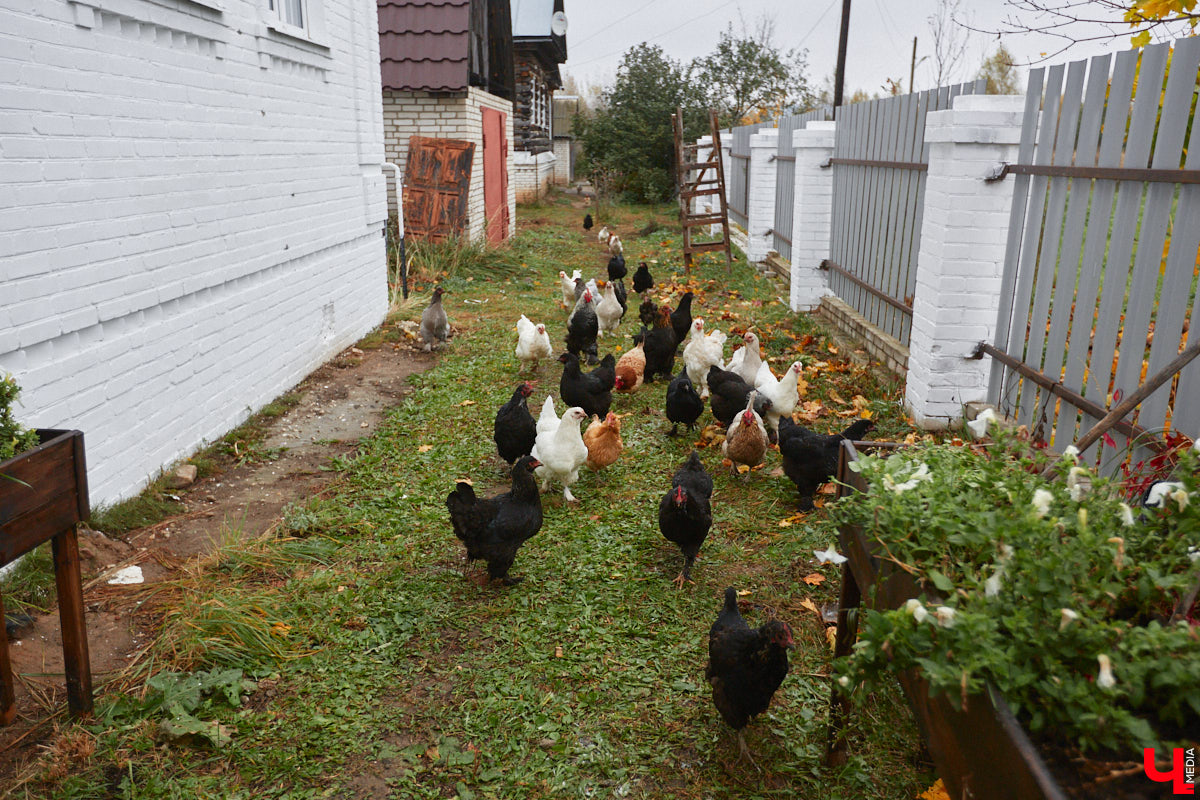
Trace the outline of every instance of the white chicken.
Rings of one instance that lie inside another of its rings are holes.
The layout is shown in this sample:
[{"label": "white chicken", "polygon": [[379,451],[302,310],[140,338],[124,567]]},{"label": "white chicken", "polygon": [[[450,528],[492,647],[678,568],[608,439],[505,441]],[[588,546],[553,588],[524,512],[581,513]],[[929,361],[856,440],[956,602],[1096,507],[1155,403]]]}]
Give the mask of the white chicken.
[{"label": "white chicken", "polygon": [[620,254],[623,255],[623,246],[618,235],[612,234],[608,240],[608,244],[610,255],[615,256]]},{"label": "white chicken", "polygon": [[559,423],[559,418],[556,414],[553,396],[547,395],[540,412],[536,424],[536,434],[540,435],[546,432],[552,433],[557,427]]},{"label": "white chicken", "polygon": [[757,335],[752,332],[748,332],[743,335],[744,346],[734,352],[725,370],[736,373],[748,384],[757,386],[756,380],[760,368],[763,364],[760,352],[760,343]]},{"label": "white chicken", "polygon": [[780,418],[785,415],[791,418],[798,400],[798,382],[802,366],[801,361],[794,361],[778,381],[764,363],[757,376],[756,388],[766,397],[770,399],[772,404],[765,414],[765,421],[774,438],[777,438]]},{"label": "white chicken", "polygon": [[615,332],[621,321],[623,310],[616,296],[615,284],[610,281],[605,283],[601,299],[595,308],[598,324],[598,335],[603,336],[605,332]]},{"label": "white chicken", "polygon": [[532,452],[533,457],[542,463],[535,470],[543,492],[548,491],[552,480],[563,484],[563,496],[567,502],[576,502],[570,488],[578,479],[579,471],[588,457],[588,451],[580,431],[580,424],[587,416],[581,407],[572,407],[566,411],[553,430],[541,430],[541,421],[539,417],[539,430]]},{"label": "white chicken", "polygon": [[525,315],[521,315],[517,323],[518,341],[515,352],[516,357],[522,362],[529,365],[531,369],[537,369],[539,359],[552,357],[552,346],[544,324],[531,322]]},{"label": "white chicken", "polygon": [[707,374],[711,366],[722,364],[726,334],[716,329],[705,335],[703,319],[698,318],[693,320],[687,344],[684,348],[682,356],[688,376],[695,387],[700,387],[702,399],[708,396]]},{"label": "white chicken", "polygon": [[607,226],[602,226],[597,235],[598,237],[598,241],[603,244],[607,244],[609,239],[611,235]]},{"label": "white chicken", "polygon": [[575,281],[581,277],[581,271],[577,270],[573,271],[572,275],[568,276],[566,272],[560,270],[559,274],[562,297],[562,304],[568,308],[573,307],[576,300],[575,287]]}]

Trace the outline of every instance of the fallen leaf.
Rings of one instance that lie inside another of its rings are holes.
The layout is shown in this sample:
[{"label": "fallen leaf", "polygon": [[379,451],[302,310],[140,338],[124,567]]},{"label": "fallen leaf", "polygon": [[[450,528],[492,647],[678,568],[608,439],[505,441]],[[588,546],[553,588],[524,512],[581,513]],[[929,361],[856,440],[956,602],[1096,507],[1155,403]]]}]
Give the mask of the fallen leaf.
[{"label": "fallen leaf", "polygon": [[829,394],[830,399],[834,402],[840,405],[847,405],[848,401],[843,398],[835,391],[831,390]]},{"label": "fallen leaf", "polygon": [[825,630],[826,638],[831,650],[836,650],[837,625],[833,625],[826,628]]},{"label": "fallen leaf", "polygon": [[422,453],[432,450],[434,446],[429,444],[424,444],[419,446],[418,450]]},{"label": "fallen leaf", "polygon": [[929,789],[919,795],[917,800],[951,800],[944,786],[942,779],[939,778]]},{"label": "fallen leaf", "polygon": [[804,582],[813,586],[818,586],[826,580],[825,576],[819,573],[812,573],[803,578]]},{"label": "fallen leaf", "polygon": [[838,348],[832,345],[828,345],[827,349],[829,353],[836,355],[839,353]]},{"label": "fallen leaf", "polygon": [[474,405],[477,403],[473,400],[465,400],[458,405],[464,407]]},{"label": "fallen leaf", "polygon": [[824,484],[820,489],[818,493],[828,495],[836,495],[838,491],[838,487],[836,483],[831,482]]},{"label": "fallen leaf", "polygon": [[743,464],[738,464],[737,467],[737,472],[740,474],[747,474],[750,470],[750,466]]},{"label": "fallen leaf", "polygon": [[555,646],[555,658],[563,658],[563,650],[562,646]]},{"label": "fallen leaf", "polygon": [[778,467],[768,473],[769,477],[780,477],[784,475],[784,471],[782,467]]},{"label": "fallen leaf", "polygon": [[801,606],[806,609],[811,611],[821,617],[821,613],[817,606],[810,599],[806,598],[801,601]]},{"label": "fallen leaf", "polygon": [[865,397],[860,394],[853,397],[851,402],[854,408],[859,411],[867,411],[869,408],[869,402]]}]

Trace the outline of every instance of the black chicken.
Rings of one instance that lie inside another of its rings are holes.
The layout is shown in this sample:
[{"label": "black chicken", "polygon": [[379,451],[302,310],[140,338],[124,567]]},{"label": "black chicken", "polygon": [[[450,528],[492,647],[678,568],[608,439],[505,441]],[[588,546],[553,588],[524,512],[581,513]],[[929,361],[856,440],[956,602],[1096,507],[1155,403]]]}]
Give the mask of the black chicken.
[{"label": "black chicken", "polygon": [[585,288],[580,295],[572,312],[568,319],[566,342],[567,350],[578,356],[583,353],[587,354],[589,364],[597,363],[597,352],[598,320],[596,316],[593,297],[590,291]]},{"label": "black chicken", "polygon": [[638,269],[635,272],[633,279],[633,288],[635,292],[641,293],[651,288],[655,285],[654,280],[650,273],[646,262],[640,262]]},{"label": "black chicken", "polygon": [[[713,416],[728,428],[736,415],[746,409],[747,399],[754,387],[742,380],[738,374],[721,368],[714,365],[710,368],[706,378],[710,394],[710,404]],[[762,417],[771,406],[771,400],[761,392],[757,395],[753,409]]]},{"label": "black chicken", "polygon": [[685,582],[691,582],[690,571],[712,524],[711,497],[714,482],[705,470],[697,452],[693,450],[689,458],[673,476],[671,490],[660,500],[658,517],[660,529],[664,537],[678,546],[686,559],[681,572],[673,582],[681,589]]},{"label": "black chicken", "polygon": [[507,585],[514,585],[524,579],[507,575],[518,549],[541,529],[543,518],[539,489],[532,472],[542,463],[528,454],[518,459],[512,469],[512,483],[510,491],[491,498],[477,499],[471,484],[459,481],[446,500],[455,534],[466,546],[468,562],[478,559],[486,560],[490,578],[500,579]]},{"label": "black chicken", "polygon": [[590,231],[594,225],[592,216],[588,213],[586,213],[583,222],[583,227],[585,231]]},{"label": "black chicken", "polygon": [[670,315],[670,323],[678,341],[683,342],[687,337],[691,328],[693,318],[691,309],[693,298],[693,292],[689,291],[683,295],[674,311]]},{"label": "black chicken", "polygon": [[774,693],[781,684],[789,669],[787,650],[794,647],[790,626],[774,617],[757,629],[750,628],[739,612],[736,589],[728,587],[725,592],[724,604],[709,634],[709,660],[706,670],[706,677],[711,686],[714,704],[728,725],[737,731],[740,753],[753,761],[745,742],[743,729],[750,720],[767,709]]},{"label": "black chicken", "polygon": [[628,309],[627,296],[627,292],[622,279],[613,280],[614,288],[614,293],[619,304],[622,310],[621,318],[622,320]]},{"label": "black chicken", "polygon": [[558,359],[565,365],[560,382],[560,397],[568,407],[577,406],[583,409],[588,416],[596,415],[602,418],[608,413],[612,402],[612,390],[615,384],[615,357],[609,353],[595,370],[589,373],[581,372],[578,356],[571,353],[564,353]]},{"label": "black chicken", "polygon": [[628,272],[623,254],[617,253],[610,258],[607,267],[608,277],[609,281],[615,281],[623,279],[628,273]]},{"label": "black chicken", "polygon": [[658,315],[658,307],[651,297],[647,296],[642,302],[639,307],[639,318],[643,325],[649,327],[653,327]]},{"label": "black chicken", "polygon": [[785,414],[780,418],[779,437],[778,443],[785,474],[796,485],[799,496],[798,508],[802,511],[810,511],[814,507],[813,496],[819,487],[830,479],[837,470],[840,443],[844,440],[858,441],[874,427],[874,422],[866,419],[857,420],[839,434],[818,434],[794,422]]},{"label": "black chicken", "polygon": [[697,419],[701,416],[704,408],[704,402],[696,391],[685,367],[669,384],[666,394],[665,408],[667,419],[673,423],[669,435],[673,436],[677,435],[677,427],[680,423],[687,425],[689,430],[693,430]]},{"label": "black chicken", "polygon": [[529,454],[536,440],[536,423],[527,406],[527,399],[533,392],[532,384],[525,382],[517,387],[512,396],[497,412],[494,423],[494,438],[499,455],[510,464],[523,455]]},{"label": "black chicken", "polygon": [[678,342],[669,323],[669,307],[664,306],[659,308],[654,328],[639,334],[635,339],[635,345],[638,341],[645,340],[644,350],[646,357],[646,364],[644,374],[644,383],[652,383],[656,375],[673,376],[673,368]]}]

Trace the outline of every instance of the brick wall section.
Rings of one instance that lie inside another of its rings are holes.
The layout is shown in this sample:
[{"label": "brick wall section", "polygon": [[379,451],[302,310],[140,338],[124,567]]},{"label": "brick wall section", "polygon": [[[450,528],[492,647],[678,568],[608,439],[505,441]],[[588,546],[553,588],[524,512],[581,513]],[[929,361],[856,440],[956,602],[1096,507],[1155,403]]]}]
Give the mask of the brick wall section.
[{"label": "brick wall section", "polygon": [[916,281],[906,402],[917,424],[933,429],[958,423],[965,403],[986,399],[990,367],[989,361],[968,359],[978,342],[994,339],[1014,180],[985,183],[982,177],[999,161],[1015,161],[1025,98],[1018,96],[963,95],[955,99],[953,108],[928,115],[925,140],[931,144]]},{"label": "brick wall section", "polygon": [[747,209],[747,230],[748,248],[746,252],[748,260],[752,262],[762,262],[774,247],[772,232],[775,217],[774,210],[776,191],[777,168],[773,158],[776,154],[779,130],[771,128],[760,131],[751,137],[750,151],[749,186]]},{"label": "brick wall section", "polygon": [[534,153],[518,151],[515,161],[512,184],[515,188],[517,202],[534,202],[547,194],[555,172],[556,158],[552,152]]},{"label": "brick wall section", "polygon": [[378,42],[374,7],[355,0],[325,0],[312,12],[312,42],[281,35],[268,28],[265,3],[225,0],[221,11],[183,0],[0,0],[0,283],[0,371],[13,371],[24,390],[17,416],[31,426],[82,429],[86,434],[92,503],[104,505],[134,494],[163,467],[224,433],[380,322],[387,309]]},{"label": "brick wall section", "polygon": [[565,137],[556,137],[553,141],[553,153],[556,159],[553,172],[552,181],[555,185],[569,185],[575,180],[572,168],[571,149],[573,140]]},{"label": "brick wall section", "polygon": [[836,129],[836,122],[807,122],[805,129],[793,131],[795,180],[793,213],[790,304],[793,311],[812,311],[820,305],[822,298],[830,294],[827,271],[820,269],[820,263],[829,258],[833,192],[833,169],[820,167],[832,156]]},{"label": "brick wall section", "polygon": [[[387,90],[382,93],[386,159],[405,170],[410,137],[415,135],[439,138],[455,138],[473,142],[475,146],[469,190],[467,216],[467,236],[472,241],[480,239],[485,232],[485,216],[483,174],[482,107],[493,108],[506,114],[509,146],[508,155],[510,237],[515,230],[516,185],[514,181],[512,135],[513,116],[511,103],[472,86],[466,93],[439,93]],[[389,196],[389,203],[394,212],[395,202]]]}]

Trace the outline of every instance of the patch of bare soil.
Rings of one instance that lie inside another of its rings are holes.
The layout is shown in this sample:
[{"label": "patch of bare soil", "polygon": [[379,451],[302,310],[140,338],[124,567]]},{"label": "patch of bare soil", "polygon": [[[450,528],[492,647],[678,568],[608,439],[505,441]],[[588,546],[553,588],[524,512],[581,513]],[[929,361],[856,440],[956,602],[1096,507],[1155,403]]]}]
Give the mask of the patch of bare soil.
[{"label": "patch of bare soil", "polygon": [[[285,508],[320,493],[334,476],[321,468],[334,458],[352,451],[360,439],[374,431],[386,411],[400,402],[408,391],[407,378],[432,366],[436,357],[406,344],[385,343],[371,350],[350,349],[315,371],[294,390],[300,401],[283,415],[266,421],[267,436],[257,450],[278,454],[274,460],[241,463],[176,492],[186,511],[155,525],[134,531],[120,541],[86,529],[80,532],[80,554],[84,577],[84,604],[93,682],[97,687],[129,665],[150,641],[152,620],[138,617],[136,596],[145,592],[145,585],[115,586],[106,583],[117,567],[139,565],[147,584],[169,580],[190,560],[206,555],[225,537],[232,535],[250,538],[262,535],[278,522]],[[34,749],[52,734],[54,720],[62,718],[66,704],[58,613],[36,616],[9,648],[16,683],[17,717],[13,724],[0,729],[0,776],[7,778],[32,756]]]}]

